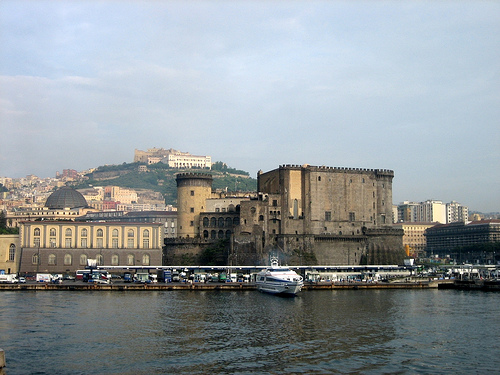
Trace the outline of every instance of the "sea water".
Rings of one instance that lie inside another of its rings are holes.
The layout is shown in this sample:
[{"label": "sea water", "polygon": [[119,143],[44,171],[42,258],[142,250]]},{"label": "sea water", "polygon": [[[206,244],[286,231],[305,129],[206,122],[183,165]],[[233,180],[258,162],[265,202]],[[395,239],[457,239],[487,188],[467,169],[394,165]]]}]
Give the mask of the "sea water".
[{"label": "sea water", "polygon": [[346,374],[483,374],[500,373],[500,293],[490,292],[446,290],[330,290],[326,291],[304,291],[295,298],[283,298],[254,291],[77,291],[8,291],[0,293],[0,347],[5,350],[7,375],[46,374]]}]

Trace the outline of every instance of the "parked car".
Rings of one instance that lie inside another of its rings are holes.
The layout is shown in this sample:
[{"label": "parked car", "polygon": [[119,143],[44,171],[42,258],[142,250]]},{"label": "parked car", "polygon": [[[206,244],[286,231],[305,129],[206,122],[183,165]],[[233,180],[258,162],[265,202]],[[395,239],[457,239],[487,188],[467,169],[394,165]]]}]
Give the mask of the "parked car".
[{"label": "parked car", "polygon": [[26,278],[24,277],[19,277],[18,282],[21,283],[26,283]]}]

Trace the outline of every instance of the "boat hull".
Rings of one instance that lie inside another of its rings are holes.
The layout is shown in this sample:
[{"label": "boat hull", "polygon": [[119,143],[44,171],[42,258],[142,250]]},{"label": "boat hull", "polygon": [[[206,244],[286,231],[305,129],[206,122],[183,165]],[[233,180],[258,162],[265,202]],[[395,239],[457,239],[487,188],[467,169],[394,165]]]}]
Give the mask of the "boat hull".
[{"label": "boat hull", "polygon": [[273,294],[290,295],[295,295],[301,291],[303,283],[288,282],[286,283],[274,283],[264,282],[262,283],[257,283],[257,289],[262,292]]}]

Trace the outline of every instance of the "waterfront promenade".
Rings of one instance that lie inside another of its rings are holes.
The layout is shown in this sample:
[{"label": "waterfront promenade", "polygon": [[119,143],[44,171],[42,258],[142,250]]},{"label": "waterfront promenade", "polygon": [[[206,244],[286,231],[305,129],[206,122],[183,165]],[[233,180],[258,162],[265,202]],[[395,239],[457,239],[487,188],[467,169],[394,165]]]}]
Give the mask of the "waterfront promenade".
[{"label": "waterfront promenade", "polygon": [[[61,284],[41,283],[15,284],[0,284],[0,291],[5,290],[13,291],[17,290],[22,291],[46,291],[55,290],[82,291],[89,290],[96,291],[116,291],[173,290],[226,290],[230,291],[239,290],[257,290],[255,283],[236,282],[216,283],[192,283],[184,282],[162,283],[127,283],[99,284],[69,281]],[[427,281],[403,282],[394,282],[394,283],[382,282],[305,282],[302,290],[306,291],[319,290],[349,289],[353,290],[360,289],[423,289],[438,288],[440,284],[453,284],[453,280],[435,280]]]}]

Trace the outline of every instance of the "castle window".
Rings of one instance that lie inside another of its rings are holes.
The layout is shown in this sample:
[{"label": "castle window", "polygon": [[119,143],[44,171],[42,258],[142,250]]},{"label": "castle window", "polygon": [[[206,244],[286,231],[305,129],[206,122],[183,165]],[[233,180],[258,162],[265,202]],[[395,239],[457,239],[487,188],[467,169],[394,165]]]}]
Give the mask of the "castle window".
[{"label": "castle window", "polygon": [[325,211],[325,221],[331,221],[331,211]]},{"label": "castle window", "polygon": [[256,212],[256,208],[255,207],[251,207],[251,210],[250,210],[252,214],[255,214]]},{"label": "castle window", "polygon": [[14,244],[10,244],[9,249],[9,254],[8,261],[13,261],[15,260],[16,246]]},{"label": "castle window", "polygon": [[203,236],[205,239],[209,239],[208,238],[209,235],[207,230],[204,230],[203,232]]},{"label": "castle window", "polygon": [[218,233],[218,237],[219,239],[223,239],[224,237],[224,232],[223,230],[219,230]]},{"label": "castle window", "polygon": [[263,221],[264,220],[264,216],[263,215],[259,215],[259,221]]},{"label": "castle window", "polygon": [[231,227],[232,225],[232,220],[229,216],[227,219],[226,217],[226,222],[225,226],[227,227]]},{"label": "castle window", "polygon": [[355,213],[353,212],[349,212],[349,221],[355,221]]},{"label": "castle window", "polygon": [[216,239],[216,232],[217,231],[213,230],[211,232],[211,239]]},{"label": "castle window", "polygon": [[190,221],[190,226],[193,227],[194,225],[194,221]]},{"label": "castle window", "polygon": [[321,176],[318,176],[318,181],[321,181]]},{"label": "castle window", "polygon": [[194,213],[194,207],[191,207],[190,210],[191,213]]},{"label": "castle window", "polygon": [[194,190],[191,190],[190,193],[191,196],[194,196]]},{"label": "castle window", "polygon": [[218,226],[220,227],[224,227],[224,218],[222,217],[220,217],[218,221]]},{"label": "castle window", "polygon": [[208,217],[204,217],[203,220],[203,226],[205,227],[209,227],[209,221]]},{"label": "castle window", "polygon": [[277,205],[277,200],[273,200],[272,204],[275,208]]},{"label": "castle window", "polygon": [[231,231],[229,230],[227,230],[225,234],[227,239],[229,239],[231,236]]},{"label": "castle window", "polygon": [[214,217],[212,217],[210,221],[210,226],[212,227],[216,227],[217,225],[217,219]]}]

